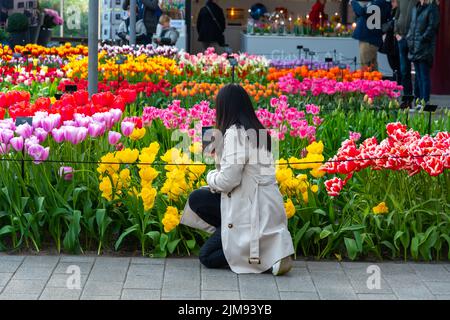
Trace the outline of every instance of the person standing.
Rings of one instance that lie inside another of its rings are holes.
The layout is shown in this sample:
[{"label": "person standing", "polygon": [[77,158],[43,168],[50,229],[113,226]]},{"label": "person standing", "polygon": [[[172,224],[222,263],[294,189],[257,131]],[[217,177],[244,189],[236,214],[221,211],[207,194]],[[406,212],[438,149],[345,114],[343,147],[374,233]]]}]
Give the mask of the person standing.
[{"label": "person standing", "polygon": [[[156,32],[156,30],[158,23],[159,16],[158,15],[160,11],[160,7],[162,0],[137,0],[137,4],[139,12],[142,12],[144,24],[146,28],[147,34],[144,41],[144,45],[152,43],[153,36]],[[127,10],[130,5],[130,0],[124,0],[123,5],[123,10]]]},{"label": "person standing", "polygon": [[214,0],[207,0],[206,5],[200,10],[197,21],[198,40],[202,43],[204,51],[210,47],[214,47],[219,54],[223,50],[220,48],[225,46],[225,41],[224,32],[226,28],[225,19],[224,13],[221,7],[216,4]]},{"label": "person standing", "polygon": [[309,18],[312,24],[313,28],[318,29],[318,28],[323,26],[328,20],[328,16],[329,15],[325,14],[325,10],[326,0],[317,0],[315,4],[313,6],[310,13],[309,14]]},{"label": "person standing", "polygon": [[430,70],[433,64],[436,42],[436,35],[439,28],[440,17],[439,16],[439,8],[435,1],[436,0],[420,0],[413,8],[411,16],[411,24],[408,32],[406,38],[408,45],[409,52],[408,57],[414,64],[419,91],[418,98],[425,101],[427,103],[430,99],[431,83]]},{"label": "person standing", "polygon": [[[411,21],[411,16],[414,5],[417,3],[417,0],[398,0],[398,7],[395,16],[395,20],[394,31],[398,44],[400,63],[401,83],[403,87],[403,94],[406,96],[413,96],[413,90],[411,74],[411,62],[408,56],[408,45],[406,40],[406,36],[409,30]],[[419,92],[416,80],[415,91],[416,97],[418,97]]]},{"label": "person standing", "polygon": [[[351,3],[353,10],[356,16],[356,27],[352,37],[357,40],[359,40],[360,58],[360,63],[363,68],[369,68],[373,70],[378,70],[377,52],[383,43],[381,25],[386,23],[390,16],[391,6],[390,1],[383,0],[359,1],[352,0]],[[380,27],[369,25],[369,20],[376,22],[377,18],[373,19],[372,15],[375,13],[371,9],[372,6],[379,6],[381,16],[379,19]]]}]

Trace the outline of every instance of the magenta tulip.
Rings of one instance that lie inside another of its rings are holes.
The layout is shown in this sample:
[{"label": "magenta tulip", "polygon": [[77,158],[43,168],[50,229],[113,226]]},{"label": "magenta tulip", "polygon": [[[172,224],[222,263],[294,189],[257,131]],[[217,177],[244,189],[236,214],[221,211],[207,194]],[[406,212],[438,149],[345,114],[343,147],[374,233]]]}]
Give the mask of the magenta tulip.
[{"label": "magenta tulip", "polygon": [[40,144],[44,142],[46,139],[48,135],[47,131],[41,128],[36,128],[34,131],[34,136],[38,139]]},{"label": "magenta tulip", "polygon": [[16,131],[16,133],[25,139],[31,137],[31,136],[33,132],[33,127],[31,126],[27,123],[17,126]]},{"label": "magenta tulip", "polygon": [[60,177],[64,178],[64,180],[69,181],[71,181],[73,178],[73,173],[74,171],[72,167],[60,167],[59,172]]},{"label": "magenta tulip", "polygon": [[135,124],[133,122],[125,121],[121,123],[121,130],[123,134],[124,135],[128,137],[131,135],[135,127]]},{"label": "magenta tulip", "polygon": [[18,152],[22,151],[24,146],[24,139],[21,137],[15,137],[10,140],[10,143],[14,150]]},{"label": "magenta tulip", "polygon": [[32,144],[28,149],[28,154],[35,160],[34,163],[37,164],[41,163],[43,161],[47,160],[49,155],[49,147],[45,148],[42,146],[38,144]]},{"label": "magenta tulip", "polygon": [[95,122],[91,122],[88,127],[88,135],[94,138],[101,136],[105,133],[106,128],[104,127],[106,126],[101,123]]},{"label": "magenta tulip", "polygon": [[60,128],[61,129],[54,129],[51,131],[53,139],[58,143],[62,143],[64,140],[64,129]]},{"label": "magenta tulip", "polygon": [[14,132],[12,130],[8,129],[3,129],[1,130],[0,131],[0,142],[6,143],[7,145],[14,136]]}]

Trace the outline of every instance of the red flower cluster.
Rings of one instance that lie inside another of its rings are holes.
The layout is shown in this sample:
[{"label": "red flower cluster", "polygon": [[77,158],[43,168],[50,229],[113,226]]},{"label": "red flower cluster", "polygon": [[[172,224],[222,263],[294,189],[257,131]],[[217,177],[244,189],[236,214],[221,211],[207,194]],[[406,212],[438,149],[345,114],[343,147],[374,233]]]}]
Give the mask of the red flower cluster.
[{"label": "red flower cluster", "polygon": [[325,183],[326,188],[330,196],[337,196],[344,186],[354,173],[369,167],[374,170],[393,170],[397,171],[404,170],[411,176],[416,174],[423,170],[431,176],[437,176],[443,173],[445,169],[450,169],[450,133],[446,132],[440,132],[434,137],[428,135],[422,136],[416,131],[409,129],[400,123],[391,123],[386,126],[388,137],[379,143],[373,137],[365,140],[358,148],[354,140],[350,139],[344,141],[336,156],[335,156],[321,168],[329,174],[342,174],[348,177],[344,180],[337,178],[333,178]]},{"label": "red flower cluster", "polygon": [[19,92],[10,92],[6,94],[0,94],[0,110],[4,110],[0,114],[0,118],[4,117],[5,109],[8,109],[9,116],[14,119],[18,117],[34,116],[36,112],[43,111],[52,114],[60,114],[63,121],[73,119],[74,113],[82,114],[90,116],[96,113],[105,112],[114,109],[119,109],[123,111],[128,103],[132,103],[136,97],[136,94],[132,92],[134,90],[128,90],[119,94],[114,94],[110,92],[104,92],[93,95],[90,100],[87,91],[78,91],[72,94],[65,94],[58,100],[53,103],[51,99],[46,97],[38,98],[34,103],[30,103],[30,97],[29,93]]},{"label": "red flower cluster", "polygon": [[[152,82],[142,82],[134,84],[131,84],[126,81],[120,82],[120,87],[116,81],[104,81],[98,84],[98,91],[101,92],[115,91],[119,94],[125,90],[134,90],[136,95],[138,94],[143,93],[149,98],[152,94],[161,93],[168,97],[171,91],[171,83],[165,80],[161,80],[160,82],[156,84]],[[58,90],[64,92],[66,85],[76,85],[79,90],[87,90],[88,84],[87,80],[82,79],[80,80],[76,79],[72,80],[65,79],[60,82],[58,86]],[[133,102],[137,99],[134,97]],[[131,94],[131,92],[127,92],[129,93],[124,94]]]}]

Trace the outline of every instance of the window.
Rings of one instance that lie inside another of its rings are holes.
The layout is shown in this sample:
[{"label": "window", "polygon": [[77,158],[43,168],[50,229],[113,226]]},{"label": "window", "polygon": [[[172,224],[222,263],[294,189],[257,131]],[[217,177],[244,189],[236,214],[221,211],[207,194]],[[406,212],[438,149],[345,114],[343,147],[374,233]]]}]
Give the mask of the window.
[{"label": "window", "polygon": [[25,3],[23,2],[18,2],[17,8],[20,9],[21,9],[25,8]]},{"label": "window", "polygon": [[34,1],[28,1],[28,8],[32,9],[33,8],[35,7],[36,2]]}]

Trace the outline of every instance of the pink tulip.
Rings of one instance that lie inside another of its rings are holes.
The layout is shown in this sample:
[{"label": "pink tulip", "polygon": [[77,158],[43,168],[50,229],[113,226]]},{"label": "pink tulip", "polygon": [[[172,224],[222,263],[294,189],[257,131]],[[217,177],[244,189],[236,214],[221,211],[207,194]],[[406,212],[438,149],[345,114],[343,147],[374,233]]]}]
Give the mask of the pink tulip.
[{"label": "pink tulip", "polygon": [[1,143],[0,144],[0,154],[8,154],[10,151],[10,146],[9,144]]},{"label": "pink tulip", "polygon": [[118,123],[121,120],[123,113],[120,109],[112,109],[109,111],[112,115],[112,116],[114,123]]},{"label": "pink tulip", "polygon": [[0,131],[0,142],[4,142],[2,143],[8,144],[10,141],[14,136],[14,132],[12,130],[8,129],[4,129]]},{"label": "pink tulip", "polygon": [[31,137],[31,136],[33,132],[33,127],[31,126],[27,123],[20,125],[16,128],[16,133],[25,139]]},{"label": "pink tulip", "polygon": [[106,129],[104,125],[100,123],[96,122],[93,122],[89,124],[88,129],[88,135],[94,138],[101,136],[104,134]]},{"label": "pink tulip", "polygon": [[60,128],[61,129],[54,129],[50,132],[52,132],[52,136],[56,143],[62,143],[64,140],[64,129]]},{"label": "pink tulip", "polygon": [[110,131],[108,135],[108,141],[110,145],[116,145],[119,141],[121,138],[121,134],[117,132],[111,131]]},{"label": "pink tulip", "polygon": [[135,127],[135,124],[133,122],[123,121],[121,125],[121,130],[123,134],[124,135],[128,137],[131,135]]},{"label": "pink tulip", "polygon": [[63,178],[67,181],[71,181],[73,178],[73,173],[74,171],[72,167],[60,167],[59,172],[59,176]]},{"label": "pink tulip", "polygon": [[57,114],[52,114],[42,120],[41,124],[43,129],[47,132],[51,132],[54,128],[56,128],[60,125],[61,119],[61,115]]},{"label": "pink tulip", "polygon": [[76,145],[80,143],[85,140],[87,135],[88,131],[89,130],[84,127],[83,127],[64,126],[64,136],[65,140],[75,145]]},{"label": "pink tulip", "polygon": [[39,141],[40,144],[44,142],[46,140],[48,133],[44,129],[40,128],[36,128],[34,131],[34,134]]},{"label": "pink tulip", "polygon": [[45,148],[42,146],[38,144],[32,144],[28,149],[28,154],[35,160],[34,163],[37,164],[41,163],[43,161],[47,160],[49,155],[49,147]]},{"label": "pink tulip", "polygon": [[10,140],[10,143],[14,150],[18,152],[22,151],[24,146],[24,139],[21,137],[15,137]]}]

